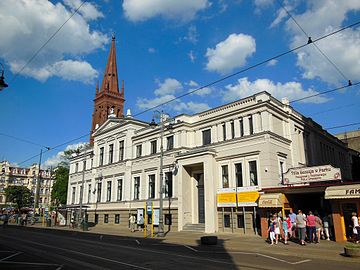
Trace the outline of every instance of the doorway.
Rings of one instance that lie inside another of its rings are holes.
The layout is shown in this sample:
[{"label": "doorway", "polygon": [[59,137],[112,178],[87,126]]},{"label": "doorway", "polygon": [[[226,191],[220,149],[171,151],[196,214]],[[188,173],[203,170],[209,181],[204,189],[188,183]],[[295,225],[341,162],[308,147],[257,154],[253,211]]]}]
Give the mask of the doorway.
[{"label": "doorway", "polygon": [[352,235],[353,237],[352,220],[352,214],[353,212],[358,213],[358,211],[356,203],[343,203],[341,206],[343,215],[347,239],[351,239]]},{"label": "doorway", "polygon": [[197,182],[196,188],[197,186],[198,204],[198,223],[205,223],[205,206],[204,187],[204,174],[202,173],[197,173],[193,175]]}]

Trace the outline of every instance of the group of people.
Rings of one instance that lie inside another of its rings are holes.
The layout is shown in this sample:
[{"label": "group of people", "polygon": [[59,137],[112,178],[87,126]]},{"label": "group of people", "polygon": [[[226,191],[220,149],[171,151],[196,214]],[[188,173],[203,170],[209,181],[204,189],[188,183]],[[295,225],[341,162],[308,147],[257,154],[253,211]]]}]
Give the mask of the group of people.
[{"label": "group of people", "polygon": [[292,210],[291,210],[288,216],[282,217],[281,212],[273,214],[270,218],[269,223],[268,231],[271,245],[277,244],[281,239],[286,246],[289,239],[293,240],[298,239],[300,245],[305,245],[305,240],[308,240],[309,243],[319,243],[322,236],[325,240],[330,240],[329,220],[328,216],[324,216],[322,220],[318,214],[314,214],[310,210],[306,216],[300,209],[296,215]]},{"label": "group of people", "polygon": [[[135,232],[136,228],[136,216],[134,215],[130,215],[129,220],[128,218],[130,225],[130,230],[131,232]],[[138,230],[143,231],[144,229],[144,219],[142,213],[141,215],[140,213],[139,218],[137,222]]]}]

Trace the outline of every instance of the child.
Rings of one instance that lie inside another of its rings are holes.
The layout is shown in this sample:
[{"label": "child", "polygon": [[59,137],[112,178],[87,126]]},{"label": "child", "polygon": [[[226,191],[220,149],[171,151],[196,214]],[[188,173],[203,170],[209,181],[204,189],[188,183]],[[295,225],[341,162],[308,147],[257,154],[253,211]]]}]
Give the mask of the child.
[{"label": "child", "polygon": [[275,244],[274,243],[275,237],[275,223],[273,217],[270,221],[270,224],[268,230],[269,236],[271,241],[271,245]]},{"label": "child", "polygon": [[289,217],[286,219],[284,219],[282,223],[284,235],[284,244],[287,245],[289,227],[290,218]]}]

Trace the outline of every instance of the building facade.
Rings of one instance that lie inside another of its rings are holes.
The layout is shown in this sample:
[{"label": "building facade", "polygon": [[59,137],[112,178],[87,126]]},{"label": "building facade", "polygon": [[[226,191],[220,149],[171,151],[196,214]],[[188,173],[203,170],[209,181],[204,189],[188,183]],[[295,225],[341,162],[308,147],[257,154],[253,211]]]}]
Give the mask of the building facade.
[{"label": "building facade", "polygon": [[[352,181],[349,155],[345,144],[328,133],[312,120],[301,115],[288,104],[287,100],[279,101],[265,91],[252,96],[194,115],[180,115],[164,122],[164,129],[150,127],[150,123],[141,121],[128,116],[119,118],[110,114],[106,122],[95,131],[93,148],[82,153],[72,159],[70,165],[70,176],[68,190],[68,205],[79,205],[82,194],[82,202],[87,208],[88,220],[103,224],[117,224],[128,227],[128,215],[144,211],[147,201],[152,201],[155,209],[159,207],[160,154],[161,138],[164,149],[163,163],[165,188],[164,193],[164,217],[170,224],[164,229],[183,230],[195,224],[208,233],[220,231],[228,231],[254,233],[262,231],[261,217],[265,217],[269,208],[259,209],[256,203],[239,207],[218,207],[218,192],[224,189],[250,190],[265,193],[274,189],[278,192],[282,189],[294,189],[284,184],[283,176],[286,171],[293,168],[330,164],[341,170],[341,181]],[[301,197],[305,190],[310,190],[305,184],[300,192],[291,191],[298,210],[304,202]],[[315,192],[324,192],[325,187]]]},{"label": "building facade", "polygon": [[23,168],[9,165],[11,164],[7,161],[2,161],[0,164],[1,171],[0,178],[0,204],[4,206],[7,202],[4,190],[9,186],[22,186],[27,187],[34,195],[35,193],[37,180],[40,175],[40,184],[39,203],[39,207],[43,208],[48,207],[51,203],[51,194],[53,181],[50,170],[41,170],[39,175],[39,169],[37,164],[34,164],[28,167]]}]

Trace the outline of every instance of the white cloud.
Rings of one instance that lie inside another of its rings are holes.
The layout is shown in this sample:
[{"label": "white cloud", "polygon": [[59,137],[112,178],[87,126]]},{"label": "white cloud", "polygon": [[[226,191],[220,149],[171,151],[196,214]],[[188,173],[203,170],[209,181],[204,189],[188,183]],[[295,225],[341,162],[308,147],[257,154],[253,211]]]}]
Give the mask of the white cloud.
[{"label": "white cloud", "polygon": [[267,66],[275,66],[277,64],[278,60],[274,59],[270,60],[267,64]]},{"label": "white cloud", "polygon": [[126,16],[129,20],[134,22],[147,20],[157,16],[163,17],[166,19],[170,19],[184,21],[188,21],[193,19],[197,13],[202,10],[207,8],[211,4],[206,0],[150,0],[124,0],[122,7],[123,7]]},{"label": "white cloud", "polygon": [[[191,102],[183,102],[179,99],[176,99],[175,94],[179,92],[184,90],[182,83],[175,79],[171,78],[167,78],[162,82],[157,81],[159,88],[155,89],[154,93],[156,97],[152,99],[150,98],[137,98],[136,104],[138,108],[144,110],[153,108],[164,103],[169,102],[165,106],[169,112],[172,111],[178,113],[196,113],[210,108],[206,103],[190,101]],[[213,91],[209,88],[205,88],[193,93],[200,96],[204,96],[209,94]],[[192,88],[199,86],[196,82],[192,80],[184,84],[187,86],[194,87]],[[170,100],[174,100],[170,102]]]},{"label": "white cloud", "polygon": [[[2,0],[0,3],[0,16],[1,20],[0,27],[1,36],[0,49],[0,57],[9,65],[12,72],[16,73],[23,67],[34,54],[63,23],[71,14],[71,10],[61,3],[54,4],[46,0],[34,0],[20,1]],[[108,38],[100,32],[96,31],[91,31],[88,22],[92,17],[88,13],[86,18],[82,15],[76,14],[40,52],[26,67],[20,74],[30,76],[36,79],[43,80],[55,75],[62,76],[66,79],[77,80],[88,82],[93,79],[98,73],[85,61],[71,59],[80,57],[102,47],[108,42]],[[76,70],[76,76],[69,75],[73,70],[80,66],[84,68]],[[54,69],[63,68],[55,74]]]},{"label": "white cloud", "polygon": [[273,4],[274,0],[255,0],[254,3],[254,4],[256,8],[255,7],[255,12],[256,14],[260,14],[262,10],[268,7]]},{"label": "white cloud", "polygon": [[152,54],[155,53],[156,53],[156,49],[154,48],[148,48],[148,52]]},{"label": "white cloud", "polygon": [[[302,85],[298,82],[287,82],[283,84],[279,82],[276,83],[268,79],[258,79],[253,82],[249,81],[247,77],[245,77],[238,80],[234,85],[230,84],[225,87],[227,91],[224,91],[224,101],[228,101],[227,102],[250,96],[254,94],[262,91],[266,91],[276,98],[281,99],[285,97],[291,101],[297,99],[313,95],[318,93],[317,91],[311,88],[307,89],[303,89]],[[307,103],[314,103],[318,104],[327,102],[329,99],[323,96],[319,96],[303,100],[302,102]]]},{"label": "white cloud", "polygon": [[191,62],[194,63],[196,59],[196,57],[193,52],[192,49],[188,54],[189,57]]},{"label": "white cloud", "polygon": [[255,39],[251,36],[243,34],[230,34],[227,39],[221,42],[216,45],[215,49],[208,48],[206,54],[207,59],[208,57],[208,62],[205,68],[210,71],[215,71],[222,74],[229,72],[235,68],[245,65],[246,59],[252,55],[256,50],[256,46]]},{"label": "white cloud", "polygon": [[[85,2],[78,11],[86,20],[95,20],[99,18],[104,17],[103,13],[97,9],[97,8],[94,4],[87,2]],[[83,1],[81,0],[64,0],[64,4],[70,7],[72,11],[74,11],[80,6]]]},{"label": "white cloud", "polygon": [[183,88],[182,84],[177,80],[172,78],[168,78],[163,81],[165,82],[158,82],[158,84],[159,88],[154,91],[154,92],[156,96],[173,95],[178,92],[182,90]]},{"label": "white cloud", "polygon": [[55,155],[47,159],[43,164],[44,168],[54,167],[58,166],[58,164],[65,161],[65,157],[64,152],[65,151],[70,150],[75,150],[86,146],[89,144],[86,142],[79,142],[81,143],[72,144],[67,146],[64,151],[61,151],[60,151]]},{"label": "white cloud", "polygon": [[[300,14],[296,14],[292,13],[297,22],[302,26],[306,33],[314,39],[322,36],[342,27],[350,12],[355,12],[360,10],[360,1],[348,0],[344,1],[330,0],[309,1],[306,10]],[[330,58],[345,75],[354,81],[360,79],[360,28],[349,29],[320,41],[315,44]],[[303,77],[307,79],[319,78],[327,83],[335,84],[344,79],[328,61],[315,49],[313,45],[311,45],[297,52],[297,64],[303,72]],[[290,47],[294,47],[305,43],[307,39],[297,25],[289,18],[286,23],[286,29],[292,35]]]},{"label": "white cloud", "polygon": [[188,31],[187,36],[184,37],[184,40],[186,40],[194,44],[196,44],[198,40],[198,35],[196,26],[192,25],[188,28]]}]

